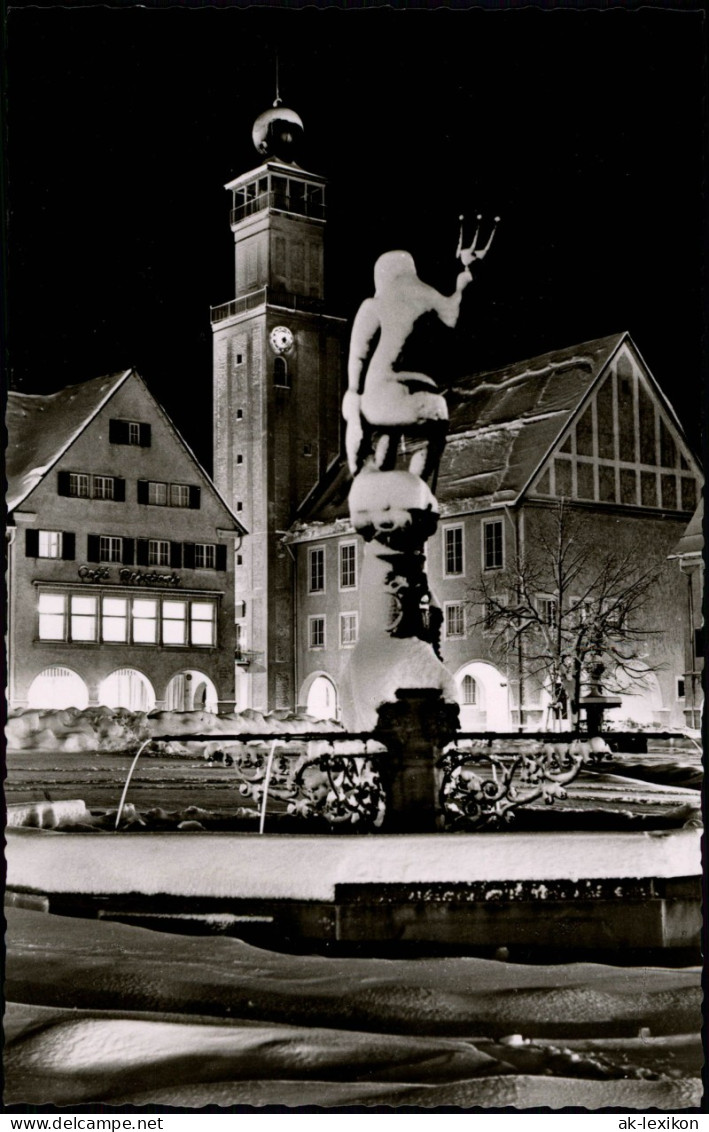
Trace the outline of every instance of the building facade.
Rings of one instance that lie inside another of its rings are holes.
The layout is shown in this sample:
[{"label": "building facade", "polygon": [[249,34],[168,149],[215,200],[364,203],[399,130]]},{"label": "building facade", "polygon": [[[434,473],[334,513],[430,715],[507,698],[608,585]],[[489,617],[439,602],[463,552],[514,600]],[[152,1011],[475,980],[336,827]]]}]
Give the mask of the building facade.
[{"label": "building facade", "polygon": [[241,708],[291,708],[296,698],[294,622],[294,561],[282,541],[305,500],[324,482],[340,456],[344,320],[326,314],[323,263],[327,184],[322,177],[305,171],[292,161],[292,130],[299,124],[293,112],[277,108],[263,116],[269,129],[255,129],[254,139],[268,160],[225,186],[233,198],[230,216],[235,258],[235,299],[212,309],[214,414],[214,479],[222,495],[250,532],[236,561],[238,658],[237,701]]},{"label": "building facade", "polygon": [[[514,656],[500,656],[486,627],[481,591],[494,592],[508,565],[528,553],[544,520],[560,501],[574,514],[589,550],[588,579],[597,561],[612,548],[618,559],[658,568],[652,594],[640,615],[643,682],[625,689],[611,720],[678,726],[684,724],[688,690],[682,636],[687,598],[668,557],[697,505],[702,485],[701,472],[671,408],[628,334],[619,334],[457,382],[437,492],[441,508],[440,528],[427,544],[428,579],[443,613],[442,655],[458,686],[464,730],[542,727],[548,721],[549,690],[541,679],[524,679]],[[300,703],[317,714],[338,713],[338,692],[349,656],[357,640],[360,603],[367,600],[358,583],[363,549],[347,518],[347,478],[343,475],[339,486],[313,508],[309,521],[294,529],[290,539],[297,562],[297,677]],[[553,617],[554,593],[544,588],[534,598]]]},{"label": "building facade", "polygon": [[669,558],[678,566],[681,577],[681,586],[684,590],[685,611],[683,621],[684,670],[678,682],[681,688],[686,726],[692,729],[700,729],[703,701],[706,642],[703,614],[704,584],[704,572],[703,503],[700,504]]},{"label": "building facade", "polygon": [[132,370],[67,388],[51,396],[8,394],[8,655],[10,708],[106,705],[148,711],[154,708],[232,710],[234,705],[234,556],[244,530],[138,374]]}]

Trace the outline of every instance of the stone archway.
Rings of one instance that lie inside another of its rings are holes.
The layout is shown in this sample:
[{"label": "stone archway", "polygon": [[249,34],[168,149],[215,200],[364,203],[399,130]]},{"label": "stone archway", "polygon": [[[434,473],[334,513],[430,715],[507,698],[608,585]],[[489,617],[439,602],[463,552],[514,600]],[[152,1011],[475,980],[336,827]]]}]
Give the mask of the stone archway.
[{"label": "stone archway", "polygon": [[64,666],[51,666],[40,672],[33,680],[29,688],[27,706],[36,709],[64,709],[72,707],[82,710],[88,706],[89,700],[88,687],[82,678],[73,670]]},{"label": "stone archway", "polygon": [[218,694],[215,686],[210,678],[197,670],[184,670],[174,675],[168,683],[165,694],[165,710],[182,711],[189,711],[196,710],[216,713],[218,709]]},{"label": "stone archway", "polygon": [[115,670],[104,679],[99,688],[99,703],[113,709],[122,708],[137,712],[149,712],[155,707],[156,699],[152,684],[141,671],[131,668],[121,668]]},{"label": "stone archway", "polygon": [[320,672],[311,675],[305,682],[301,690],[300,703],[306,702],[306,713],[315,719],[336,721],[339,717],[339,701],[336,685],[328,673]]},{"label": "stone archway", "polygon": [[464,731],[474,731],[481,730],[502,731],[511,729],[507,678],[490,662],[473,661],[465,664],[456,672],[455,677],[460,707],[460,729]]}]

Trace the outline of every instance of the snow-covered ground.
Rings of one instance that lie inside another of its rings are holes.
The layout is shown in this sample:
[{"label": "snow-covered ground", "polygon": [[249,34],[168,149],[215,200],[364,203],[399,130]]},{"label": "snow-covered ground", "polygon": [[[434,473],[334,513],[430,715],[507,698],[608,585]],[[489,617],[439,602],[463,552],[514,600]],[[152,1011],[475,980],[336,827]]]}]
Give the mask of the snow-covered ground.
[{"label": "snow-covered ground", "polygon": [[234,939],[173,936],[124,925],[74,919],[7,908],[6,1105],[103,1103],[200,1107],[204,1105],[320,1105],[328,1108],[353,1105],[496,1107],[565,1106],[679,1109],[698,1106],[701,1100],[700,977],[699,970],[627,969],[594,964],[532,967],[474,958],[395,960],[289,956],[261,950]]}]

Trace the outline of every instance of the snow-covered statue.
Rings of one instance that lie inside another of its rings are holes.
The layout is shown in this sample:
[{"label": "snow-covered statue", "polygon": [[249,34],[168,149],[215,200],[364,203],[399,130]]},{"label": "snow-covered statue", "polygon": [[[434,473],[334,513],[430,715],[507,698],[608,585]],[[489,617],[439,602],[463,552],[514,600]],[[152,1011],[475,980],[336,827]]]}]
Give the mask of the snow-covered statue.
[{"label": "snow-covered statue", "polygon": [[351,522],[367,543],[362,578],[362,603],[359,640],[349,668],[349,687],[343,688],[343,709],[348,727],[369,730],[376,724],[376,706],[394,699],[397,688],[436,688],[447,701],[455,702],[455,687],[437,654],[442,616],[426,580],[424,544],[437,527],[438,508],[434,493],[448,426],[448,408],[434,378],[415,367],[415,327],[431,319],[451,328],[457,325],[463,293],[473,280],[471,266],[487,254],[495,231],[494,226],[485,246],[479,244],[479,223],[470,247],[463,247],[463,217],[456,255],[462,266],[452,295],[444,295],[418,278],[414,260],[407,251],[389,251],[377,260],[374,271],[375,294],[361,304],[353,325],[348,364],[348,388],[343,401],[348,465],[354,478],[349,498]]}]

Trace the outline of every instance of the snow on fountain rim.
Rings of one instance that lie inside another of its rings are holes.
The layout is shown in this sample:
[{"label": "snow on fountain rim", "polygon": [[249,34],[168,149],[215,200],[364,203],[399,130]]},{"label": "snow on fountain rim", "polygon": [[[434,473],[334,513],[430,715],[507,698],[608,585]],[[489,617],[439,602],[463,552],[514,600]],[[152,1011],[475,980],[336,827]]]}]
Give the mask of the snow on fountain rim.
[{"label": "snow on fountain rim", "polygon": [[333,901],[337,885],[426,884],[461,884],[477,882],[567,881],[681,877],[701,874],[700,829],[690,828],[673,831],[623,832],[424,834],[337,836],[234,833],[171,832],[93,837],[87,834],[22,828],[6,831],[7,886],[48,893],[129,894]]}]

